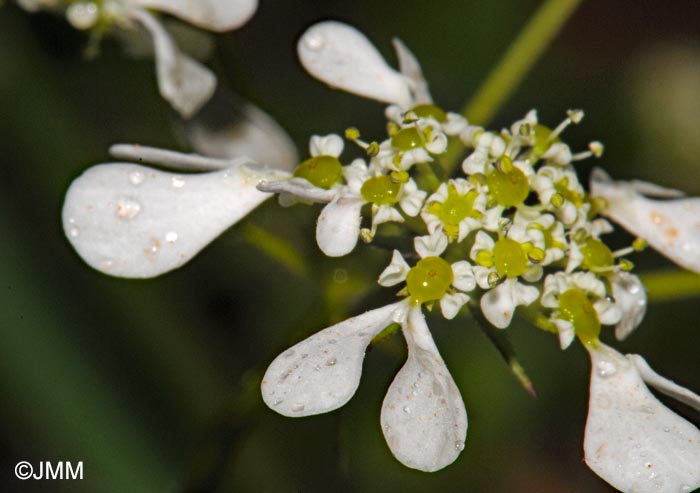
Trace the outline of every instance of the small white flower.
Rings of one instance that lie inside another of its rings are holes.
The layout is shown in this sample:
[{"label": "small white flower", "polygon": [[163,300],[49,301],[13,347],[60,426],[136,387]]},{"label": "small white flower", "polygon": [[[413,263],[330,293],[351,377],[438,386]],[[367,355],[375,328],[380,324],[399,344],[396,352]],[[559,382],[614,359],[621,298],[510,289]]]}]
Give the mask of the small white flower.
[{"label": "small white flower", "polygon": [[116,157],[148,162],[186,171],[201,171],[197,173],[179,174],[128,163],[113,163],[94,166],[75,179],[67,192],[62,212],[64,231],[79,255],[92,267],[104,273],[120,277],[141,278],[153,277],[181,266],[226,229],[241,219],[272,195],[259,191],[256,187],[261,180],[287,176],[284,172],[262,169],[246,158],[224,160],[140,146],[118,145],[109,150]]},{"label": "small white flower", "polygon": [[453,462],[463,449],[467,428],[467,415],[461,396],[433,341],[420,306],[409,307],[408,301],[404,300],[357,316],[318,332],[279,355],[267,369],[261,385],[263,399],[270,408],[286,416],[297,417],[325,413],[341,407],[353,396],[359,384],[366,347],[381,330],[394,322],[400,323],[408,346],[408,359],[390,386],[382,405],[381,424],[386,441],[395,457],[406,466],[428,472],[439,470]]},{"label": "small white flower", "polygon": [[691,492],[700,486],[700,430],[662,404],[646,387],[645,383],[700,411],[700,396],[656,374],[639,355],[624,356],[608,346],[599,343],[595,345],[587,344],[592,364],[589,407],[584,443],[585,461],[594,472],[620,491],[640,493],[665,492]]},{"label": "small white flower", "polygon": [[439,231],[445,233],[451,241],[462,242],[470,232],[481,227],[486,205],[486,195],[481,188],[460,177],[441,184],[437,191],[430,196],[427,200],[421,216],[431,234]]},{"label": "small white flower", "polygon": [[664,198],[677,197],[680,192],[663,188],[649,183],[614,181],[601,169],[595,169],[591,176],[591,195],[605,199],[607,205],[601,212],[633,234],[645,239],[652,247],[682,267],[695,272],[700,272],[700,198],[677,198],[670,200],[654,200],[642,194]]}]

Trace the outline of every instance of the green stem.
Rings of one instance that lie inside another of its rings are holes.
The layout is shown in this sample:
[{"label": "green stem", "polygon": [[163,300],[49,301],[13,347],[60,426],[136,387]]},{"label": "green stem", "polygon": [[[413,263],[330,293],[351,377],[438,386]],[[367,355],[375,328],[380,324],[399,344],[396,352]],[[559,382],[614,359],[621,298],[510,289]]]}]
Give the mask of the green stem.
[{"label": "green stem", "polygon": [[304,256],[295,246],[285,239],[277,235],[271,233],[265,229],[250,222],[246,222],[238,225],[238,231],[246,241],[258,248],[290,271],[302,277],[309,277],[310,269]]},{"label": "green stem", "polygon": [[[505,54],[491,72],[472,98],[462,109],[462,113],[473,124],[486,125],[497,112],[541,56],[576,8],[582,0],[545,0],[510,46]],[[457,142],[451,143],[442,162],[446,170],[452,172],[462,151],[461,145]]]},{"label": "green stem", "polygon": [[700,275],[692,272],[677,270],[663,271],[640,275],[642,282],[646,288],[648,293],[648,300],[652,302],[671,301],[686,298],[700,296]]}]

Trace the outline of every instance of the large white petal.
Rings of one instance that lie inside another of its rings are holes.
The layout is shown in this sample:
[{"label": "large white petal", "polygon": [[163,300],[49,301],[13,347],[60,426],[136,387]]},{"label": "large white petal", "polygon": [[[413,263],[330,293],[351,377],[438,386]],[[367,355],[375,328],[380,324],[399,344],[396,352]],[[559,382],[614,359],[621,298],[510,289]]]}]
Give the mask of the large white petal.
[{"label": "large white petal", "polygon": [[347,198],[340,196],[325,206],[318,218],[316,232],[317,243],[324,254],[330,257],[339,257],[349,254],[355,247],[360,234],[362,199],[351,197]]},{"label": "large white petal", "polygon": [[264,376],[261,386],[263,400],[272,409],[285,416],[296,417],[318,414],[331,411],[344,405],[354,394],[359,384],[366,348],[374,336],[393,322],[392,316],[403,302],[398,302],[354,317],[320,331],[282,353],[270,364]]},{"label": "large white petal", "polygon": [[439,470],[452,463],[464,448],[467,429],[467,415],[459,390],[434,344],[420,307],[410,309],[403,331],[408,345],[408,359],[393,381],[384,400],[381,413],[381,422],[383,433],[394,456],[406,466],[428,472]]},{"label": "large white petal", "polygon": [[110,275],[133,278],[153,277],[181,266],[226,229],[246,215],[271,195],[257,190],[256,185],[262,177],[244,166],[236,166],[225,170],[195,175],[178,175],[132,164],[115,163],[98,165],[90,168],[73,182],[67,193],[63,209],[63,222],[65,233],[81,257],[94,268]]},{"label": "large white petal", "polygon": [[298,163],[298,155],[294,143],[284,130],[272,117],[253,105],[219,89],[205,106],[192,118],[185,123],[186,135],[192,147],[198,152],[207,156],[222,158],[233,158],[241,156],[247,156],[259,163],[272,167],[291,171]]},{"label": "large white petal", "polygon": [[591,176],[591,194],[606,199],[608,206],[601,212],[621,225],[633,234],[645,239],[652,247],[686,269],[700,273],[700,198],[691,198],[668,200],[655,200],[647,198],[638,193],[636,184],[617,181],[613,181],[601,169],[595,169]]},{"label": "large white petal", "polygon": [[169,13],[202,28],[214,31],[225,31],[234,29],[247,22],[257,9],[258,0],[128,0],[130,3]]},{"label": "large white petal", "polygon": [[173,42],[170,36],[156,18],[147,11],[140,9],[129,10],[128,15],[142,24],[150,32],[154,45],[157,79],[161,95],[180,113],[183,118],[188,118],[201,108],[204,103],[211,98],[216,87],[216,78],[212,72],[200,63],[180,52]]},{"label": "large white petal", "polygon": [[338,191],[333,189],[328,190],[315,186],[305,179],[296,177],[289,179],[283,180],[263,181],[258,185],[258,189],[264,192],[282,194],[287,194],[305,200],[318,203],[328,203],[338,197]]},{"label": "large white petal", "polygon": [[397,54],[401,73],[413,82],[414,104],[431,104],[432,100],[427,83],[423,75],[419,62],[415,56],[399,38],[393,38],[393,45]]},{"label": "large white petal", "polygon": [[649,492],[691,492],[700,486],[700,431],[690,423],[674,413],[654,397],[644,384],[636,367],[622,355],[611,348],[601,345],[597,348],[588,347],[592,363],[589,409],[585,434],[584,449],[586,462],[593,471],[617,489],[626,492],[644,493]]},{"label": "large white petal", "polygon": [[325,21],[310,27],[302,36],[297,45],[298,56],[303,66],[311,75],[333,87],[366,97],[389,103],[394,103],[406,108],[411,107],[411,97],[408,84],[404,76],[388,66],[380,54],[363,34],[351,26],[336,21]]},{"label": "large white petal", "polygon": [[658,391],[667,395],[699,411],[700,411],[700,396],[668,379],[660,375],[653,370],[641,355],[631,354],[626,357],[634,363],[640,375],[644,381]]},{"label": "large white petal", "polygon": [[616,305],[621,309],[622,313],[621,319],[615,328],[615,335],[618,340],[624,340],[642,321],[646,312],[647,304],[647,297],[645,288],[639,278],[635,275],[623,271],[619,271],[614,274],[612,281],[612,290]]},{"label": "large white petal", "polygon": [[240,164],[255,164],[245,156],[238,159],[225,159],[213,158],[196,154],[183,153],[175,151],[136,144],[115,144],[109,147],[109,154],[115,158],[153,164],[163,166],[172,169],[176,169],[188,171],[208,171],[226,168]]}]

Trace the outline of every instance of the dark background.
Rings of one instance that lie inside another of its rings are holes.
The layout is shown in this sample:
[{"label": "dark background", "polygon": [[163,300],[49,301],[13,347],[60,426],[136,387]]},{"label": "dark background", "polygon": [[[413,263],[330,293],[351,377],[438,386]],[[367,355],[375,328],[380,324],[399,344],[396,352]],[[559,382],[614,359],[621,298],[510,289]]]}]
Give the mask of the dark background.
[{"label": "dark background", "polygon": [[[113,142],[134,142],[186,150],[175,115],[157,93],[152,62],[128,59],[115,40],[106,40],[96,60],[84,60],[85,34],[74,31],[63,19],[46,14],[29,15],[8,1],[0,10],[0,358],[0,490],[9,491],[155,492],[160,491],[372,491],[611,492],[583,463],[582,442],[587,405],[588,360],[579,344],[560,352],[556,339],[522,323],[508,329],[540,396],[536,401],[521,389],[486,338],[468,321],[449,323],[430,317],[434,337],[463,395],[470,421],[466,448],[456,463],[438,473],[426,474],[404,468],[390,455],[379,428],[379,411],[385,391],[404,358],[404,338],[395,336],[369,353],[358,393],[343,409],[326,415],[296,420],[280,417],[261,404],[258,387],[264,368],[279,351],[326,325],[385,303],[392,293],[371,287],[390,254],[365,248],[342,260],[321,260],[312,235],[316,211],[302,206],[282,212],[271,200],[243,222],[289,238],[315,267],[310,276],[292,272],[252,246],[235,226],[184,268],[152,281],[128,281],[107,277],[87,268],[64,239],[60,222],[61,200],[69,183],[89,165],[110,160],[106,149]],[[600,163],[617,178],[642,178],[700,195],[700,31],[700,4],[695,0],[659,1],[586,1],[495,119],[492,127],[506,126],[535,106],[543,122],[556,126],[568,108],[586,109],[584,122],[564,136],[575,151],[597,138],[607,145]],[[253,20],[238,31],[217,36],[212,64],[222,84],[260,105],[286,127],[305,157],[308,136],[358,126],[367,135],[380,136],[385,122],[380,104],[331,90],[306,75],[295,60],[294,41],[313,21],[330,18],[348,21],[367,33],[393,65],[390,37],[399,35],[420,59],[438,105],[457,110],[474,91],[539,3],[531,0],[280,1],[264,0]],[[696,299],[653,304],[638,331],[618,349],[641,353],[662,374],[700,391],[699,325]],[[18,461],[84,461],[85,481],[17,481],[12,470]],[[639,272],[672,267],[650,250],[634,257]],[[624,247],[632,238],[622,233],[612,237],[612,243]],[[676,407],[698,425],[700,416]],[[591,161],[581,164],[584,176],[591,170]]]}]

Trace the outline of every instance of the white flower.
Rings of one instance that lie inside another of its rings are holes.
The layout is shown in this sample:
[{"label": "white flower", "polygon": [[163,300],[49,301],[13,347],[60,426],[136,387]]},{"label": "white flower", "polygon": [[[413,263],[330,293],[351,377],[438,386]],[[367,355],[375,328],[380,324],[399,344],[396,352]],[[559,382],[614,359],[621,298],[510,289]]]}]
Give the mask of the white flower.
[{"label": "white flower", "polygon": [[[279,193],[283,204],[290,204],[288,196],[308,201],[327,204],[319,215],[316,232],[317,243],[325,255],[333,257],[345,256],[354,249],[361,231],[361,209],[364,204],[371,203],[372,217],[371,229],[362,231],[364,239],[370,241],[374,237],[378,225],[387,222],[403,222],[404,218],[395,206],[399,205],[405,214],[412,217],[417,216],[428,193],[418,189],[413,179],[408,178],[406,182],[402,183],[391,176],[374,171],[361,159],[356,159],[349,165],[338,170],[345,178],[346,184],[335,183],[328,189],[313,184],[302,173],[305,163],[295,172],[295,176],[304,176],[278,181],[264,182],[259,185],[259,189],[266,192]],[[335,151],[343,147],[334,146]]]},{"label": "white flower", "polygon": [[592,363],[589,409],[584,442],[585,461],[594,472],[620,491],[633,493],[672,492],[690,492],[700,487],[700,430],[667,408],[647,389],[645,382],[659,391],[700,410],[700,397],[686,389],[655,373],[639,355],[624,355],[598,342],[598,345],[586,344]]},{"label": "white flower", "polygon": [[177,174],[129,163],[102,164],[90,168],[74,181],[67,192],[62,212],[64,231],[79,255],[96,270],[115,276],[137,278],[153,277],[181,266],[226,229],[246,215],[272,195],[259,191],[256,187],[261,180],[285,177],[285,172],[262,169],[247,158],[224,160],[140,146],[118,145],[109,150],[114,156],[199,173]]},{"label": "white flower", "polygon": [[344,405],[354,394],[359,384],[366,347],[381,330],[395,322],[400,323],[408,346],[408,359],[392,383],[383,402],[381,416],[382,431],[393,454],[406,466],[429,472],[438,470],[452,463],[464,448],[467,426],[466,410],[460,394],[433,341],[419,305],[409,308],[408,300],[404,300],[357,316],[318,332],[279,355],[267,369],[261,385],[264,402],[272,409],[286,416],[295,417],[314,415],[331,411]]},{"label": "white flower", "polygon": [[[591,195],[605,199],[606,205],[602,213],[621,225],[630,232],[646,240],[648,244],[679,265],[694,272],[700,272],[700,198],[675,198],[683,193],[644,182],[634,182],[612,181],[608,175],[600,169],[595,169],[591,176]],[[645,197],[644,195],[659,197],[673,200],[656,200]]]},{"label": "white flower", "polygon": [[[566,349],[572,342],[576,333],[576,327],[582,327],[583,332],[578,335],[585,340],[597,339],[601,324],[610,325],[619,323],[623,314],[620,307],[605,298],[606,292],[604,283],[594,274],[590,272],[578,272],[570,273],[556,272],[546,277],[541,302],[544,307],[552,309],[551,319],[558,329],[561,349]],[[565,293],[568,298],[561,299]]]},{"label": "white flower", "polygon": [[481,188],[460,177],[441,184],[436,192],[428,198],[421,214],[429,233],[444,232],[451,241],[462,242],[470,232],[481,227],[486,205],[486,195]]},{"label": "white flower", "polygon": [[546,266],[560,260],[564,257],[568,244],[565,233],[565,228],[562,222],[557,220],[552,214],[546,213],[542,214],[538,209],[521,206],[516,212],[513,220],[514,224],[518,224],[523,226],[528,230],[532,230],[531,235],[541,235],[541,241],[545,254],[544,260],[542,260],[541,265]]}]

